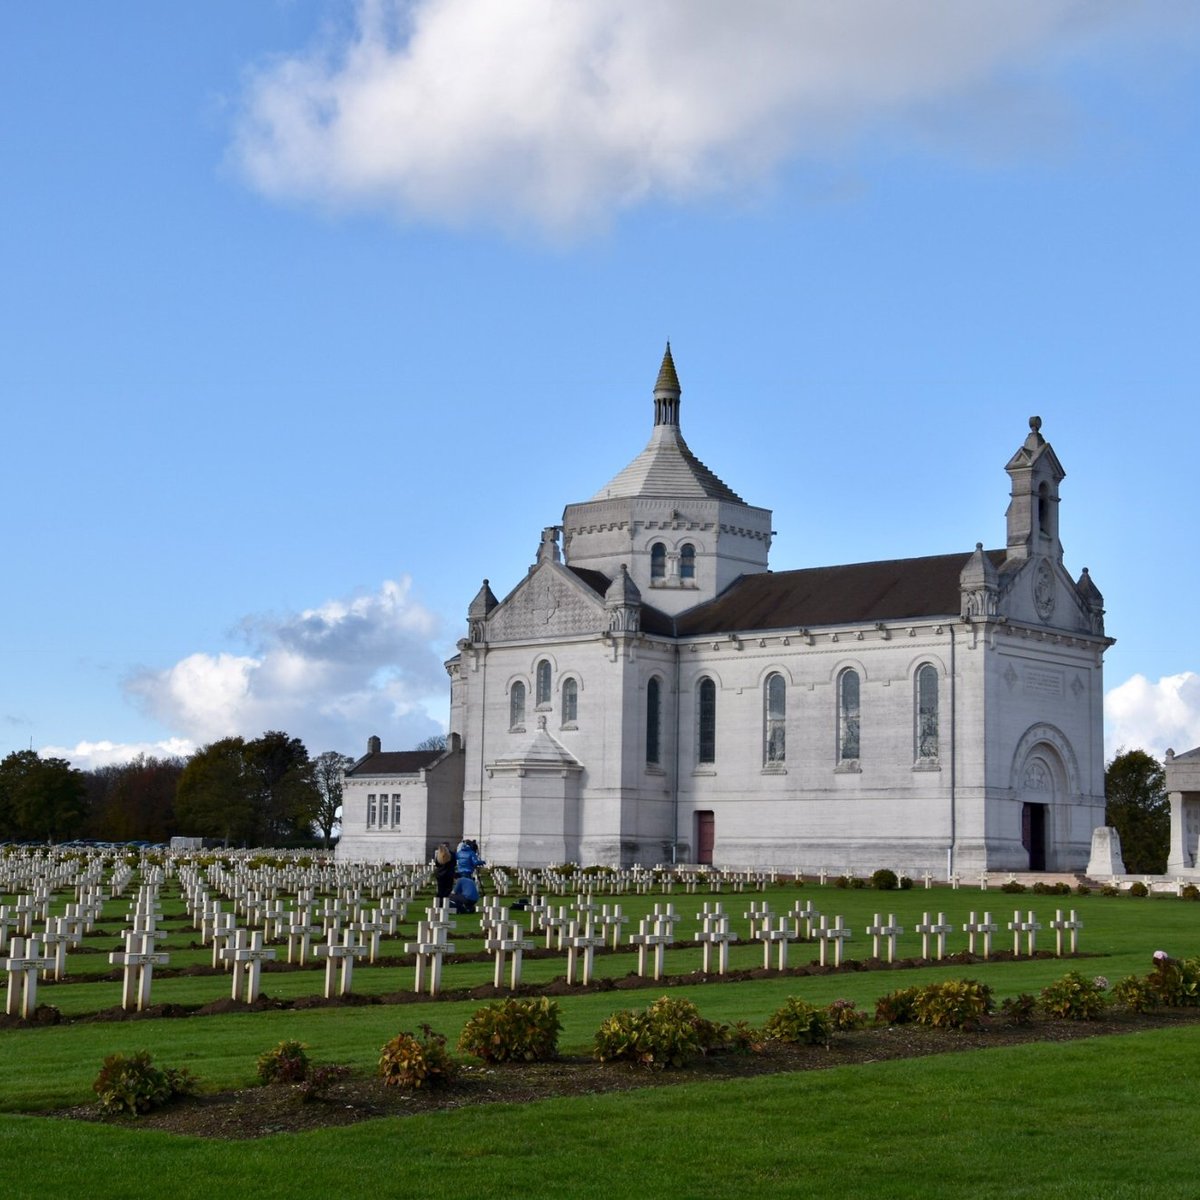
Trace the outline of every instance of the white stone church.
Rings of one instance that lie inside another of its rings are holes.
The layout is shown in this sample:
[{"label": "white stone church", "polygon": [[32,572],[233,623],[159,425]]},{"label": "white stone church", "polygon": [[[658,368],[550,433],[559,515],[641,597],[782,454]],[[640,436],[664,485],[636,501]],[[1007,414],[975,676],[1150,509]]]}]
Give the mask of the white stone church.
[{"label": "white stone church", "polygon": [[907,873],[1018,869],[1083,870],[1094,830],[1104,822],[1102,695],[1103,600],[1086,569],[1074,580],[1064,567],[1058,526],[1062,465],[1033,417],[1026,438],[1005,465],[1010,483],[1005,546],[901,560],[770,571],[771,511],[747,503],[691,452],[680,429],[680,386],[668,346],[653,394],[653,427],[647,447],[589,500],[566,505],[560,524],[543,530],[536,562],[502,601],[485,582],[468,609],[468,632],[451,661],[450,750],[421,756],[381,752],[378,739],[347,774],[340,857],[424,859],[439,840],[473,836],[490,862],[527,865],[682,862],[866,872],[885,865]]}]

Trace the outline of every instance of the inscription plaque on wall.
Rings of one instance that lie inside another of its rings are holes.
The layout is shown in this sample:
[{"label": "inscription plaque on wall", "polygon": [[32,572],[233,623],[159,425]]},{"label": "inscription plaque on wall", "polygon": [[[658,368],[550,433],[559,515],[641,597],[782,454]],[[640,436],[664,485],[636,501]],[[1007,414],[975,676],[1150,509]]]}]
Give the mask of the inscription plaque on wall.
[{"label": "inscription plaque on wall", "polygon": [[1057,698],[1062,696],[1064,691],[1064,682],[1063,675],[1059,672],[1041,669],[1028,668],[1025,673],[1024,684],[1024,690],[1026,694],[1046,698]]}]

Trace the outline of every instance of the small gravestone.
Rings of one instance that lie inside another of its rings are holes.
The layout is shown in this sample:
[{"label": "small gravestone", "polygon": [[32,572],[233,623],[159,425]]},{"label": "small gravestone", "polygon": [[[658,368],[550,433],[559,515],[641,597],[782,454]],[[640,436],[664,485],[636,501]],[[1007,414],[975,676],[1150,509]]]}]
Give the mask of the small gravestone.
[{"label": "small gravestone", "polygon": [[1056,937],[1056,956],[1063,957],[1063,936],[1066,932],[1069,937],[1069,953],[1073,955],[1077,952],[1077,934],[1083,927],[1083,922],[1077,918],[1075,910],[1071,910],[1067,919],[1063,918],[1061,910],[1056,910],[1055,917],[1050,923]]},{"label": "small gravestone", "polygon": [[109,953],[109,963],[123,968],[122,1007],[125,1011],[143,1011],[149,1004],[154,966],[165,966],[169,961],[169,955],[154,949],[155,934],[150,931],[125,931],[125,950]]},{"label": "small gravestone", "polygon": [[885,941],[887,955],[886,962],[890,963],[894,962],[896,943],[898,937],[904,933],[904,928],[897,925],[894,914],[889,913],[887,923],[881,923],[880,914],[875,913],[873,924],[867,927],[866,931],[867,935],[872,937],[872,952],[874,958],[879,959],[880,941]]},{"label": "small gravestone", "polygon": [[0,961],[0,971],[8,975],[6,1014],[10,1016],[19,1016],[27,1020],[32,1018],[37,1009],[37,984],[39,971],[45,970],[53,965],[52,959],[42,955],[38,938],[13,937],[8,958]]},{"label": "small gravestone", "polygon": [[727,974],[730,943],[737,941],[737,935],[730,930],[729,917],[724,912],[719,902],[711,905],[705,902],[701,916],[703,927],[696,935],[696,940],[702,943],[702,969],[707,974],[712,972],[712,957],[715,948],[717,957],[717,973],[721,975]]}]

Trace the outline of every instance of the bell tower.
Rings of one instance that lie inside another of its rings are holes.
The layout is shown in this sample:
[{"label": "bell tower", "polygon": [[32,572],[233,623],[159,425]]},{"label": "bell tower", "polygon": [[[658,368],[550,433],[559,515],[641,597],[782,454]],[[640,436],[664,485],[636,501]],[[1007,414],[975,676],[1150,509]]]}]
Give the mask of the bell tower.
[{"label": "bell tower", "polygon": [[1042,418],[1034,416],[1029,419],[1030,434],[1005,467],[1011,481],[1011,500],[1006,514],[1007,528],[1007,561],[1012,562],[1028,560],[1041,556],[1061,564],[1063,554],[1058,524],[1059,486],[1066,474],[1050,444],[1041,435]]}]

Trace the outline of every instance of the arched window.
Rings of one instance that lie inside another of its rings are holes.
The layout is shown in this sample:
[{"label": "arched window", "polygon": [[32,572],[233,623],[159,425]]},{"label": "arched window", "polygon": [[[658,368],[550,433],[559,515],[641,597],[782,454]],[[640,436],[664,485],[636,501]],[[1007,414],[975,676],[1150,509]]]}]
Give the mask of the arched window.
[{"label": "arched window", "polygon": [[686,542],[680,549],[679,567],[681,580],[694,581],[696,568],[696,554],[694,545]]},{"label": "arched window", "polygon": [[657,677],[650,679],[647,685],[647,699],[645,741],[645,760],[648,764],[659,765],[661,761],[660,739],[661,725],[661,684]]},{"label": "arched window", "polygon": [[551,667],[548,660],[544,659],[538,662],[536,669],[536,697],[535,702],[537,707],[548,707],[551,702]]},{"label": "arched window", "polygon": [[1038,490],[1038,524],[1040,533],[1047,536],[1052,536],[1052,503],[1050,497],[1050,489],[1048,483],[1043,480],[1040,484]]},{"label": "arched window", "polygon": [[848,668],[838,677],[838,761],[845,763],[857,761],[860,757],[860,682],[858,672]]},{"label": "arched window", "polygon": [[698,692],[698,762],[702,764],[715,764],[716,720],[716,684],[710,677],[700,681]]},{"label": "arched window", "polygon": [[561,719],[563,725],[573,724],[577,723],[578,691],[578,684],[574,678],[566,678],[562,684],[562,708]]},{"label": "arched window", "polygon": [[767,678],[764,690],[764,761],[769,764],[782,764],[786,759],[786,687],[784,677],[776,672]]},{"label": "arched window", "polygon": [[934,761],[939,757],[938,734],[938,672],[932,664],[925,664],[918,671],[916,677],[916,757],[918,761]]},{"label": "arched window", "polygon": [[651,548],[651,580],[661,580],[665,578],[666,570],[666,546],[661,542],[656,542]]},{"label": "arched window", "polygon": [[523,682],[518,681],[513,684],[510,691],[510,729],[520,729],[525,725],[526,688]]}]

